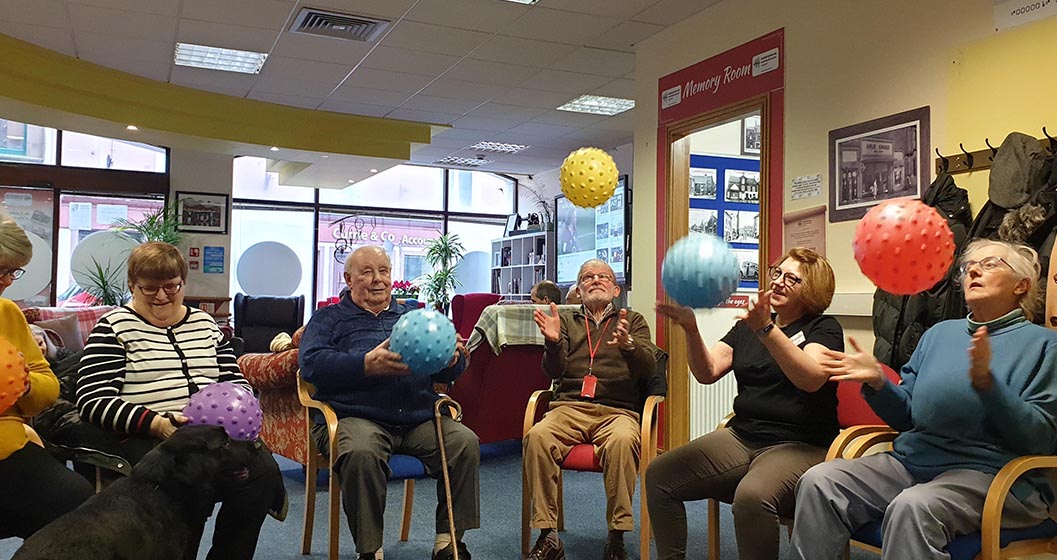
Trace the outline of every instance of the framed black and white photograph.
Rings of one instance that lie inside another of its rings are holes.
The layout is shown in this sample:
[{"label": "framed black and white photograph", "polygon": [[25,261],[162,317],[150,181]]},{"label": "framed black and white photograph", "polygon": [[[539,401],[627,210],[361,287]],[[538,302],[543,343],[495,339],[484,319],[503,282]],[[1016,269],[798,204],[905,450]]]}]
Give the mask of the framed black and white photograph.
[{"label": "framed black and white photograph", "polygon": [[694,233],[700,233],[718,236],[718,211],[714,209],[701,209],[691,208],[689,211],[689,230]]},{"label": "framed black and white photograph", "polygon": [[751,211],[743,211],[725,210],[723,220],[724,240],[730,243],[759,243],[759,212]]},{"label": "framed black and white photograph", "polygon": [[715,200],[717,191],[717,169],[699,168],[690,167],[689,197],[692,199],[698,199]]},{"label": "framed black and white photograph", "polygon": [[510,214],[507,219],[504,235],[507,236],[511,235],[512,232],[516,231],[520,222],[520,218],[519,214]]},{"label": "framed black and white photograph", "polygon": [[747,155],[760,155],[762,142],[760,125],[761,119],[759,115],[753,115],[742,120],[742,154]]},{"label": "framed black and white photograph", "polygon": [[834,222],[856,220],[864,216],[869,209],[882,201],[898,198],[919,198],[924,187],[929,184],[929,125],[930,110],[928,106],[834,130],[829,133],[829,152],[830,202],[829,221]]},{"label": "framed black and white photograph", "polygon": [[179,191],[175,193],[175,203],[179,222],[177,227],[180,231],[204,233],[227,234],[230,215],[229,195],[225,194]]},{"label": "framed black and white photograph", "polygon": [[759,203],[760,173],[756,171],[751,171],[727,169],[725,172],[725,178],[724,201],[729,202]]},{"label": "framed black and white photograph", "polygon": [[755,250],[733,249],[732,252],[738,260],[739,268],[739,283],[747,282],[758,283],[760,279],[758,261],[759,251]]}]

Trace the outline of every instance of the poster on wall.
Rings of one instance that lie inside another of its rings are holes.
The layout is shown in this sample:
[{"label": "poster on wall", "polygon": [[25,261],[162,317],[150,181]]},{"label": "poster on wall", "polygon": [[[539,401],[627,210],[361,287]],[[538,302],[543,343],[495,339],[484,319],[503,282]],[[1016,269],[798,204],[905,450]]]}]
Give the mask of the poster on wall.
[{"label": "poster on wall", "polygon": [[690,175],[689,187],[691,199],[695,199],[715,200],[717,191],[717,169],[697,168],[691,167],[689,171]]},{"label": "poster on wall", "polygon": [[826,235],[825,222],[826,206],[818,206],[790,213],[783,215],[784,227],[784,250],[788,250],[793,247],[804,247],[812,250],[825,258],[826,253]]},{"label": "poster on wall", "polygon": [[180,231],[221,234],[227,234],[230,211],[228,195],[222,194],[176,191],[175,198],[179,222],[177,227]]},{"label": "poster on wall", "polygon": [[714,209],[701,209],[691,208],[689,211],[689,232],[718,236],[718,211]]},{"label": "poster on wall", "polygon": [[730,243],[746,243],[759,244],[759,212],[753,211],[729,211],[724,211],[724,240]]},{"label": "poster on wall", "polygon": [[738,261],[739,267],[739,286],[747,284],[751,285],[753,284],[758,285],[759,279],[758,250],[751,250],[735,249],[732,251]]},{"label": "poster on wall", "polygon": [[746,202],[755,204],[759,202],[759,195],[760,175],[758,171],[733,170],[727,169],[725,175],[725,179],[724,200],[728,202]]},{"label": "poster on wall", "polygon": [[741,151],[743,155],[760,155],[762,143],[761,130],[761,119],[759,115],[753,115],[742,120],[742,144]]}]

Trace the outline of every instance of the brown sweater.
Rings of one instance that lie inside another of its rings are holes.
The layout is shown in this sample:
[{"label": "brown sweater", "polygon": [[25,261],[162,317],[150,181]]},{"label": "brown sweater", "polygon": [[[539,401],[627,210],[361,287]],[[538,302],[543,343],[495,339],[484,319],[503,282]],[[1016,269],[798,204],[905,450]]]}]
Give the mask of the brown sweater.
[{"label": "brown sweater", "polygon": [[[653,375],[656,363],[649,327],[642,315],[628,310],[629,331],[634,340],[634,348],[626,352],[615,345],[609,345],[619,321],[619,310],[610,306],[601,322],[596,323],[582,307],[574,311],[561,314],[561,331],[558,343],[546,342],[542,365],[545,373],[557,382],[554,401],[590,402],[639,412],[643,396],[639,388],[639,380]],[[598,379],[594,399],[580,397],[584,377],[588,372],[590,361],[586,324],[591,328],[591,346],[597,346],[592,372]]]}]

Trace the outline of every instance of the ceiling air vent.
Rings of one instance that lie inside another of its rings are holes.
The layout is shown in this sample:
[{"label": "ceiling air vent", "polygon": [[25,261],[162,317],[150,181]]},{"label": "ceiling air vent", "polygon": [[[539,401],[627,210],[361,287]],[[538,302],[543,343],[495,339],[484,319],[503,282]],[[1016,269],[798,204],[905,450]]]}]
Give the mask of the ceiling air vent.
[{"label": "ceiling air vent", "polygon": [[378,38],[389,25],[390,21],[374,18],[326,11],[310,8],[303,8],[294,21],[291,30],[296,33],[322,36],[364,42],[371,42]]},{"label": "ceiling air vent", "polygon": [[477,157],[476,159],[456,156],[447,156],[447,157],[434,161],[433,164],[436,165],[468,167],[480,167],[495,162],[492,160],[488,160],[481,156]]}]

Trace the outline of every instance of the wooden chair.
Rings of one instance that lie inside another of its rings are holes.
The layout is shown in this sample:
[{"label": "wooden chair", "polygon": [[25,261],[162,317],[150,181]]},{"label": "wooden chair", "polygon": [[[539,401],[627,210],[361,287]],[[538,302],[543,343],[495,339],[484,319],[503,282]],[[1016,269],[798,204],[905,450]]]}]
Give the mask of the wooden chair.
[{"label": "wooden chair", "polygon": [[[301,554],[310,555],[314,520],[317,476],[320,468],[330,468],[328,485],[329,501],[328,520],[329,542],[329,560],[337,560],[341,530],[340,521],[341,490],[334,466],[334,460],[337,455],[336,435],[338,419],[333,409],[327,404],[311,398],[314,387],[297,375],[297,391],[299,400],[304,407],[306,438],[309,451],[305,470],[306,480],[304,523]],[[415,484],[414,478],[425,476],[425,468],[418,459],[403,455],[393,455],[390,459],[390,467],[394,474],[393,479],[404,478],[404,489],[403,510],[400,533],[400,541],[408,541],[409,535]],[[329,434],[329,449],[326,457],[319,451],[311,432],[313,422],[311,409],[319,410],[324,416]]]},{"label": "wooden chair", "polygon": [[[657,454],[658,438],[658,408],[666,393],[667,353],[657,348],[657,363],[654,375],[645,385],[649,387],[641,415],[639,476],[640,480],[640,557],[645,560],[650,557],[649,547],[651,532],[647,505],[644,473]],[[560,466],[562,470],[602,473],[603,469],[596,456],[593,444],[574,445]],[[524,435],[543,418],[553,397],[553,390],[539,390],[532,394],[527,405],[524,420]],[[523,465],[522,500],[522,558],[528,554],[530,538],[531,497]],[[564,531],[563,484],[559,470],[558,493],[558,531]]]}]

